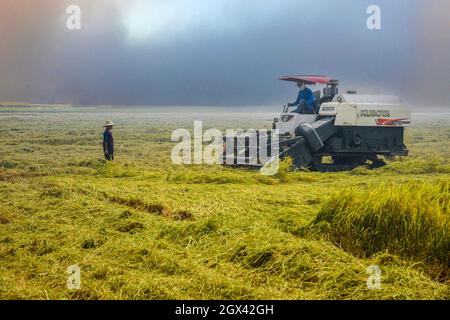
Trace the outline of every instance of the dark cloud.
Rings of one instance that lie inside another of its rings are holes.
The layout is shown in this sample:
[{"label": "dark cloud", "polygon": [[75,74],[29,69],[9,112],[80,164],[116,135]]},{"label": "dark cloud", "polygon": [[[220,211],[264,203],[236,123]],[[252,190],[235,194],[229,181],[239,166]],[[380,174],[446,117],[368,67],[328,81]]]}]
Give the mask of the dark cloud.
[{"label": "dark cloud", "polygon": [[[447,105],[450,100],[449,80],[450,32],[448,25],[448,1],[388,0],[369,1],[363,0],[346,1],[322,0],[249,1],[225,0],[202,1],[198,0],[149,1],[135,0],[71,0],[36,0],[32,2],[24,0],[3,0],[0,4],[0,100],[26,100],[36,102],[55,102],[91,104],[188,105],[258,105],[279,104],[295,94],[295,87],[276,81],[279,75],[297,73],[320,73],[339,78],[347,87],[378,88],[383,92],[400,94],[410,103]],[[65,8],[70,4],[79,4],[82,9],[82,31],[68,31],[65,27]],[[370,31],[366,28],[366,7],[377,3],[382,9],[382,30]]]}]

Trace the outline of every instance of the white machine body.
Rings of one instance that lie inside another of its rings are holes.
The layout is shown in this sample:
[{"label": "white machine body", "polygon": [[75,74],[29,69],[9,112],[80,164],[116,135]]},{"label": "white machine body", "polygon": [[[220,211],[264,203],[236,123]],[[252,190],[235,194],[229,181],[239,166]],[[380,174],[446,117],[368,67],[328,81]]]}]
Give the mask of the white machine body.
[{"label": "white machine body", "polygon": [[392,127],[409,125],[411,120],[411,111],[407,108],[403,106],[400,99],[394,96],[340,94],[335,97],[332,102],[323,103],[320,108],[319,115],[324,116],[335,116],[335,126],[354,126],[377,127]]}]

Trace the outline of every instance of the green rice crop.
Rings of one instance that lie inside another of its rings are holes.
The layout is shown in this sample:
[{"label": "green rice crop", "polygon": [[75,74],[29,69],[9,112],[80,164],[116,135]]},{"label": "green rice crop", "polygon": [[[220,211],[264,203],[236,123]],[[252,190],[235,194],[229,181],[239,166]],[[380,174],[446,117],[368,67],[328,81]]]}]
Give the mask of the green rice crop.
[{"label": "green rice crop", "polygon": [[[219,115],[209,108],[206,117],[184,109],[172,112],[166,108],[155,112],[145,108],[105,107],[42,107],[32,108],[0,109],[0,299],[448,299],[450,293],[444,270],[446,259],[445,242],[448,237],[447,217],[450,146],[448,121],[440,115],[407,128],[407,146],[412,151],[409,157],[388,162],[386,167],[375,170],[362,168],[342,173],[292,172],[285,161],[277,177],[264,176],[255,171],[218,166],[192,165],[174,166],[170,158],[172,129],[192,127],[192,120],[197,117],[204,120],[204,128],[270,128],[273,115],[236,116],[231,113]],[[104,162],[101,141],[102,125],[107,118],[115,121],[116,160],[112,163]],[[381,290],[369,290],[366,283],[368,266],[376,264],[382,271]],[[67,289],[67,267],[77,264],[81,270],[81,290]]]},{"label": "green rice crop", "polygon": [[448,277],[450,258],[450,181],[431,183],[411,182],[400,185],[389,184],[362,190],[357,188],[346,189],[333,195],[324,203],[312,224],[313,228],[319,226],[328,236],[334,242],[344,249],[360,256],[367,257],[380,252],[385,252],[420,261],[432,266],[439,266],[441,278]]}]

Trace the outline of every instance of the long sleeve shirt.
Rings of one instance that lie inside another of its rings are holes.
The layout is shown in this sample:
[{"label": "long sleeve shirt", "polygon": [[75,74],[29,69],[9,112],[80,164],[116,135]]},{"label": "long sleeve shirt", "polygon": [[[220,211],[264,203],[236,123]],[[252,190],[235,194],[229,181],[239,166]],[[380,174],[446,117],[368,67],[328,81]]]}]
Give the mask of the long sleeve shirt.
[{"label": "long sleeve shirt", "polygon": [[299,91],[297,99],[294,103],[291,104],[291,106],[297,106],[303,100],[305,101],[308,106],[308,107],[312,108],[314,105],[315,101],[315,97],[313,93],[309,88],[305,88],[305,89]]},{"label": "long sleeve shirt", "polygon": [[115,153],[114,152],[114,141],[112,133],[110,130],[105,130],[103,134],[103,145],[104,153],[111,154]]}]

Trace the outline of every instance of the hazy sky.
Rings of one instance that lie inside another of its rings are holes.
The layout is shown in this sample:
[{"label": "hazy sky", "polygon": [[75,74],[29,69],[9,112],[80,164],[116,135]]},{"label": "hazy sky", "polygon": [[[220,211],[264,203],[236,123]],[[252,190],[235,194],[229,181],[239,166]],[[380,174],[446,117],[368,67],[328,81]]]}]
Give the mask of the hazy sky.
[{"label": "hazy sky", "polygon": [[[442,0],[235,0],[0,0],[0,101],[26,101],[48,103],[166,105],[259,105],[282,104],[295,96],[296,90],[292,84],[280,82],[276,79],[283,74],[326,74],[338,79],[347,87],[379,89],[383,92],[397,94],[412,104],[450,106],[450,1]],[[381,7],[382,30],[369,31],[366,26],[367,8],[371,3]],[[67,30],[66,25],[66,8],[72,4],[80,5],[82,30]]]}]

